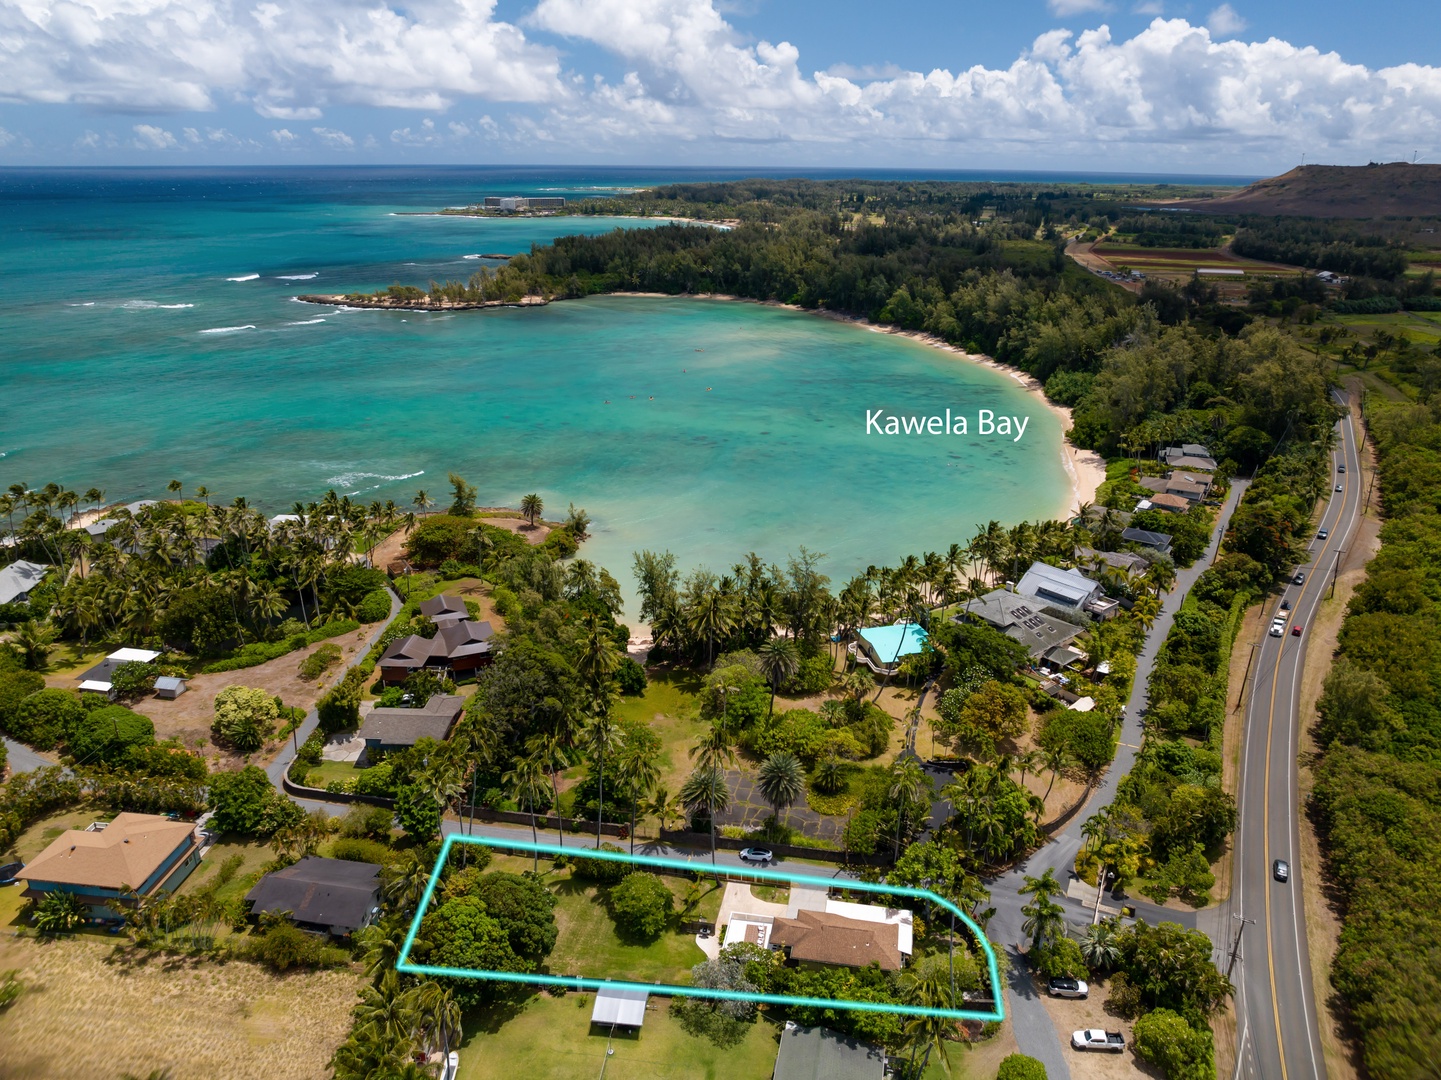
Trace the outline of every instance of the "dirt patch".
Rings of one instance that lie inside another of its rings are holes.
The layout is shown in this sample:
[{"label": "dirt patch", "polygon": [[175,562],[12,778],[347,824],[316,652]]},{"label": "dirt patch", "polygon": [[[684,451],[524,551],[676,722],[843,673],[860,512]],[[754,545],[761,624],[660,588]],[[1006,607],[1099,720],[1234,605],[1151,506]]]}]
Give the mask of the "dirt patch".
[{"label": "dirt patch", "polygon": [[165,1067],[176,1080],[193,1078],[295,1080],[328,1077],[326,1062],[347,1033],[361,978],[350,970],[275,976],[249,963],[202,963],[135,951],[111,941],[70,940],[45,943],[7,937],[0,941],[0,969],[19,968],[27,990],[0,1018],[0,1075],[16,1080],[60,1076],[111,1077],[127,1072],[140,1076]]},{"label": "dirt patch", "polygon": [[[1112,1080],[1140,1078],[1163,1080],[1162,1075],[1137,1057],[1132,1049],[1132,1023],[1105,1013],[1104,1004],[1108,991],[1104,983],[1091,982],[1089,998],[1080,1000],[1052,998],[1038,982],[1037,990],[1049,1014],[1068,1064],[1073,1080]],[[1099,1028],[1110,1031],[1122,1031],[1128,1048],[1119,1054],[1074,1050],[1070,1045],[1071,1034],[1077,1029]]]},{"label": "dirt patch", "polygon": [[513,532],[525,538],[530,545],[538,545],[544,542],[555,526],[542,521],[532,525],[522,517],[514,516],[514,512],[500,511],[481,513],[485,524]]},{"label": "dirt patch", "polygon": [[300,678],[299,669],[304,659],[327,642],[316,644],[253,667],[221,673],[197,675],[187,681],[188,691],[172,702],[148,697],[131,707],[135,710],[154,721],[158,739],[176,738],[189,747],[215,749],[210,738],[210,725],[213,719],[215,698],[223,688],[234,685],[260,688],[280,698],[285,705],[309,710],[359,651],[376,626],[371,625],[327,641],[342,648],[342,660],[317,681],[309,682]]},{"label": "dirt patch", "polygon": [[[1319,1026],[1329,1076],[1337,1080],[1356,1080],[1359,1076],[1359,1047],[1349,1038],[1342,1018],[1334,1006],[1335,996],[1329,982],[1329,971],[1338,946],[1342,925],[1337,905],[1324,874],[1320,841],[1310,814],[1300,814],[1301,861],[1303,870],[1299,875],[1302,888],[1315,1001],[1327,1004]],[[1301,727],[1298,778],[1298,806],[1307,806],[1312,792],[1317,749],[1314,737],[1315,708],[1334,656],[1347,602],[1358,585],[1365,579],[1366,565],[1380,548],[1380,513],[1374,509],[1362,518],[1356,534],[1349,544],[1337,576],[1333,598],[1324,600],[1317,610],[1307,642],[1299,708]],[[1369,486],[1374,470],[1374,456],[1368,451],[1361,455],[1361,482]]]}]

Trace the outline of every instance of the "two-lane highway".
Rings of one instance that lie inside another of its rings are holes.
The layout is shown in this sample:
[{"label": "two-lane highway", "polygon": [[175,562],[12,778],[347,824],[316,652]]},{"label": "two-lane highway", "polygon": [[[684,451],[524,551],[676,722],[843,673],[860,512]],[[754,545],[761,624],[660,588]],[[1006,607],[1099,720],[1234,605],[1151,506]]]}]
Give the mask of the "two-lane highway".
[{"label": "two-lane highway", "polygon": [[[1251,681],[1245,688],[1246,713],[1236,850],[1236,886],[1230,903],[1234,919],[1245,919],[1238,973],[1238,1055],[1236,1076],[1260,1080],[1319,1080],[1326,1076],[1307,942],[1302,891],[1302,876],[1319,873],[1319,868],[1301,863],[1297,785],[1297,763],[1302,726],[1311,718],[1299,716],[1301,679],[1311,627],[1359,520],[1363,492],[1353,420],[1349,413],[1338,425],[1338,439],[1331,463],[1330,496],[1301,571],[1304,583],[1290,583],[1267,614],[1285,616],[1280,637],[1267,630],[1254,659]],[[1290,871],[1287,882],[1276,880],[1275,860],[1285,861]]]}]

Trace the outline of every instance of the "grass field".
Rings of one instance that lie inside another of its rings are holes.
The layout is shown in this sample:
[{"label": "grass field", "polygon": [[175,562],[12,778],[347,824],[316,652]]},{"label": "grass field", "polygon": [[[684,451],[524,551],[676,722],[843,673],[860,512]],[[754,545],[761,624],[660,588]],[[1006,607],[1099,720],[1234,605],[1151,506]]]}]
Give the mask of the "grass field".
[{"label": "grass field", "polygon": [[275,854],[268,844],[227,835],[211,847],[204,858],[177,891],[178,895],[192,895],[209,890],[220,877],[222,867],[238,856],[241,862],[229,875],[228,881],[216,887],[213,892],[218,900],[225,901],[242,897],[256,884],[262,875],[263,867],[275,860]]},{"label": "grass field", "polygon": [[323,788],[331,781],[341,781],[356,780],[361,770],[357,769],[354,762],[323,761],[319,765],[307,770],[307,786]]},{"label": "grass field", "polygon": [[[568,1080],[599,1075],[604,1064],[606,1080],[767,1080],[772,1074],[778,1042],[777,1027],[762,1020],[751,1026],[742,1044],[723,1049],[686,1033],[670,1015],[668,999],[651,998],[642,1030],[637,1034],[609,1036],[608,1030],[590,1024],[593,996],[588,993],[555,998],[537,994],[517,1010],[508,1007],[467,1016],[460,1052],[459,1080]],[[607,1058],[607,1046],[615,1051]]]},{"label": "grass field", "polygon": [[214,964],[132,950],[115,941],[81,937],[43,943],[7,935],[0,939],[0,969],[19,968],[26,988],[20,999],[0,1016],[0,1075],[12,1080],[64,1076],[109,1079],[128,1071],[144,1077],[153,1069],[169,1067],[172,1080],[318,1080],[329,1075],[325,1064],[348,1030],[361,978],[348,970],[277,976],[249,963]]},{"label": "grass field", "polygon": [[1441,340],[1441,312],[1399,312],[1390,314],[1334,315],[1335,321],[1350,328],[1360,339],[1368,340],[1379,330],[1384,330],[1394,335],[1400,335],[1420,345],[1434,345]]},{"label": "grass field", "polygon": [[615,708],[616,719],[646,722],[661,739],[661,785],[674,796],[693,767],[687,751],[705,726],[698,718],[699,707],[697,697],[702,687],[701,680],[690,672],[664,671],[652,676],[643,696],[622,698]]}]

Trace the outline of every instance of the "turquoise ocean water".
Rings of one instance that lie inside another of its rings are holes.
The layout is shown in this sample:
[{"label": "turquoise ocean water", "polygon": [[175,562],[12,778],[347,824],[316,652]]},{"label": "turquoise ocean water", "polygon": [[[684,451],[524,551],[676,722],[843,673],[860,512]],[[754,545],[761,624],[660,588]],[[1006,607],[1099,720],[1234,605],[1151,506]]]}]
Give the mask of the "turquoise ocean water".
[{"label": "turquoise ocean water", "polygon": [[[802,545],[826,553],[832,578],[968,539],[979,523],[1056,515],[1070,503],[1057,419],[1007,377],[917,343],[794,311],[724,301],[604,297],[528,309],[434,315],[339,310],[294,302],[296,292],[338,292],[469,275],[487,252],[516,252],[564,233],[601,231],[635,222],[568,218],[503,220],[406,216],[496,193],[552,191],[571,194],[675,178],[658,170],[581,172],[339,170],[305,173],[11,172],[0,176],[0,488],[15,482],[103,488],[109,500],[162,496],[170,478],[275,512],[335,491],[405,505],[422,486],[443,506],[449,469],[469,477],[484,504],[511,505],[536,490],[556,517],[573,501],[596,521],[584,555],[609,568],[631,593],[631,551],[671,549],[683,565],[724,570],[749,550],[779,561]],[[971,436],[867,437],[866,409],[942,415],[946,408],[971,418]],[[978,409],[1031,418],[1022,441],[974,435]]]}]

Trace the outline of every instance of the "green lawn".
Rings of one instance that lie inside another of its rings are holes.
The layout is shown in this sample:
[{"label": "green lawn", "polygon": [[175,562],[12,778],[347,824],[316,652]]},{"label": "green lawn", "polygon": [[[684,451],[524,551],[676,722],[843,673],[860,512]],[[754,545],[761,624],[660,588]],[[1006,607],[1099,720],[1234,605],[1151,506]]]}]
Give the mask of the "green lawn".
[{"label": "green lawn", "polygon": [[[460,1052],[459,1080],[563,1080],[599,1076],[604,1064],[606,1080],[767,1080],[772,1075],[778,1043],[777,1027],[762,1020],[751,1026],[741,1045],[721,1049],[707,1040],[688,1035],[670,1015],[668,998],[652,998],[640,1033],[609,1037],[609,1030],[589,1024],[594,995],[583,993],[557,998],[538,994],[519,1007],[503,1006],[467,1015]],[[607,1046],[615,1051],[607,1058]]]},{"label": "green lawn", "polygon": [[242,862],[229,874],[228,882],[215,888],[215,897],[222,901],[243,897],[259,880],[264,866],[274,861],[275,854],[268,844],[231,835],[227,835],[211,847],[204,858],[177,891],[178,895],[193,895],[207,891],[220,876],[222,867],[229,861],[238,856]]},{"label": "green lawn", "polygon": [[307,770],[307,786],[323,788],[331,781],[342,781],[353,780],[358,777],[361,770],[356,768],[354,762],[322,761],[320,765]]},{"label": "green lawn", "polygon": [[688,671],[664,671],[652,677],[644,694],[638,697],[623,697],[614,709],[617,719],[646,722],[661,739],[661,784],[674,796],[693,767],[688,751],[705,726],[698,719],[697,697],[702,687],[700,677]]},{"label": "green lawn", "polygon": [[1435,344],[1441,337],[1441,321],[1434,317],[1440,313],[1410,312],[1397,312],[1386,314],[1335,315],[1335,320],[1353,330],[1360,337],[1367,340],[1378,330],[1383,329],[1423,345]]},{"label": "green lawn", "polygon": [[619,938],[599,890],[594,886],[571,880],[567,874],[550,885],[558,900],[555,912],[558,930],[557,943],[546,963],[550,973],[678,984],[688,982],[691,968],[705,959],[693,936],[670,930],[650,945],[631,942]]}]

